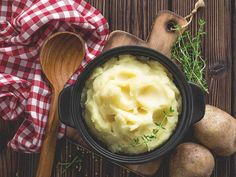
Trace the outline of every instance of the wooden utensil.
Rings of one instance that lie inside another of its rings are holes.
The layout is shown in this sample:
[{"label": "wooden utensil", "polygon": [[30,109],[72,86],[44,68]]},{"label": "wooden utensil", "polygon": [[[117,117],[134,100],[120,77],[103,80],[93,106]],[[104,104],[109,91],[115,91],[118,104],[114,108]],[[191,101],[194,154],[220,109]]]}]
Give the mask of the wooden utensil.
[{"label": "wooden utensil", "polygon": [[40,156],[39,164],[36,176],[39,177],[50,177],[51,175],[55,152],[59,122],[58,114],[57,110],[58,102],[58,98],[59,94],[64,87],[64,86],[79,66],[85,54],[84,43],[81,37],[77,34],[70,32],[58,32],[53,35],[46,40],[41,50],[40,55],[40,62],[44,73],[50,84],[52,91],[51,103],[47,125],[46,130],[46,134],[43,143]]},{"label": "wooden utensil", "polygon": [[[174,31],[170,30],[177,24],[181,26],[185,25],[188,22],[184,18],[170,11],[161,11],[156,17],[152,26],[152,29],[148,37],[145,41],[129,33],[122,31],[118,30],[114,31],[110,34],[107,42],[103,50],[104,51],[117,47],[127,45],[138,45],[148,47],[156,50],[160,52],[170,58],[171,54],[171,49],[174,43],[179,35],[179,32]],[[123,166],[141,175],[149,176],[154,175],[160,167],[160,160],[154,160],[154,161],[147,163],[135,165],[125,165]],[[77,130],[73,129],[74,128],[67,127],[66,133],[69,138],[75,141],[79,144],[84,147],[89,148],[89,147],[81,138]]]}]

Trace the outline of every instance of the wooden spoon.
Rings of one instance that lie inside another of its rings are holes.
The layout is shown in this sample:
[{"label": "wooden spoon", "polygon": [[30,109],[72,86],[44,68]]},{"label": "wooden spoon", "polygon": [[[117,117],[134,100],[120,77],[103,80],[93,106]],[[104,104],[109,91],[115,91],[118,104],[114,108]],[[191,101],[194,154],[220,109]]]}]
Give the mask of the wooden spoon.
[{"label": "wooden spoon", "polygon": [[40,156],[39,164],[36,176],[39,177],[50,177],[51,175],[55,153],[59,122],[57,107],[58,105],[58,98],[59,94],[64,87],[64,86],[79,66],[85,54],[84,43],[79,35],[71,32],[58,32],[48,38],[45,42],[41,50],[40,55],[40,62],[44,73],[50,84],[52,91],[51,104],[46,130],[46,134],[43,143]]}]

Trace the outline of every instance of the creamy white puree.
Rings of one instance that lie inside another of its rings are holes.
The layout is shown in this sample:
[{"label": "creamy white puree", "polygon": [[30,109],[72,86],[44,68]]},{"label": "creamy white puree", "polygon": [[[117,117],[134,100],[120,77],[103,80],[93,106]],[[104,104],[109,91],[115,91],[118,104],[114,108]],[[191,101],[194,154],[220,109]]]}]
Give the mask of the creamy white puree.
[{"label": "creamy white puree", "polygon": [[[129,154],[137,154],[152,150],[167,141],[173,132],[177,124],[181,106],[181,98],[180,93],[173,81],[170,73],[159,63],[153,60],[143,61],[137,60],[136,56],[128,55],[122,55],[117,58],[112,58],[102,66],[95,69],[86,83],[82,96],[82,103],[85,109],[85,115],[84,115],[87,125],[94,136],[101,141],[113,152],[119,152]],[[160,123],[164,117],[164,110],[166,113],[171,106],[174,112],[169,115],[163,123],[164,129],[159,130],[155,138],[147,143],[142,142],[135,145],[134,139],[140,138],[144,135],[150,135],[157,126],[155,123]]]}]

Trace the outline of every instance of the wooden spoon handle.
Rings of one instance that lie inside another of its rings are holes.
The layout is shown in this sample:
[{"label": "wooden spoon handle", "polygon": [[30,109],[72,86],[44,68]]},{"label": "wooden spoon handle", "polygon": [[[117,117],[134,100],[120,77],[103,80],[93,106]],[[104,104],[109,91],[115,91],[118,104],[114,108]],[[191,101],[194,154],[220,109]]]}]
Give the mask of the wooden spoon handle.
[{"label": "wooden spoon handle", "polygon": [[38,168],[37,170],[36,177],[49,177],[51,176],[54,159],[56,146],[57,138],[59,123],[58,113],[57,109],[59,92],[54,92],[51,99],[51,105],[49,114],[48,121],[45,138],[44,139],[41,151]]}]

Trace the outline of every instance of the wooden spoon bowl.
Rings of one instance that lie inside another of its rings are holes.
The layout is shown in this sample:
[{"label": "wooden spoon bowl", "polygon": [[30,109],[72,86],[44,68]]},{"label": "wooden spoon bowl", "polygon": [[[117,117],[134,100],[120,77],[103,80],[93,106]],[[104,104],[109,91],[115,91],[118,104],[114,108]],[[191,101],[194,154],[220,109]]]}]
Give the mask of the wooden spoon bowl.
[{"label": "wooden spoon bowl", "polygon": [[46,130],[46,135],[45,135],[41,151],[38,169],[36,177],[50,177],[51,175],[52,169],[55,153],[59,121],[57,108],[58,106],[58,98],[59,94],[64,87],[64,86],[79,66],[84,56],[85,52],[84,43],[81,37],[77,34],[70,32],[58,32],[49,37],[45,42],[42,47],[40,54],[40,62],[44,73],[50,84],[52,91],[51,104]]}]

